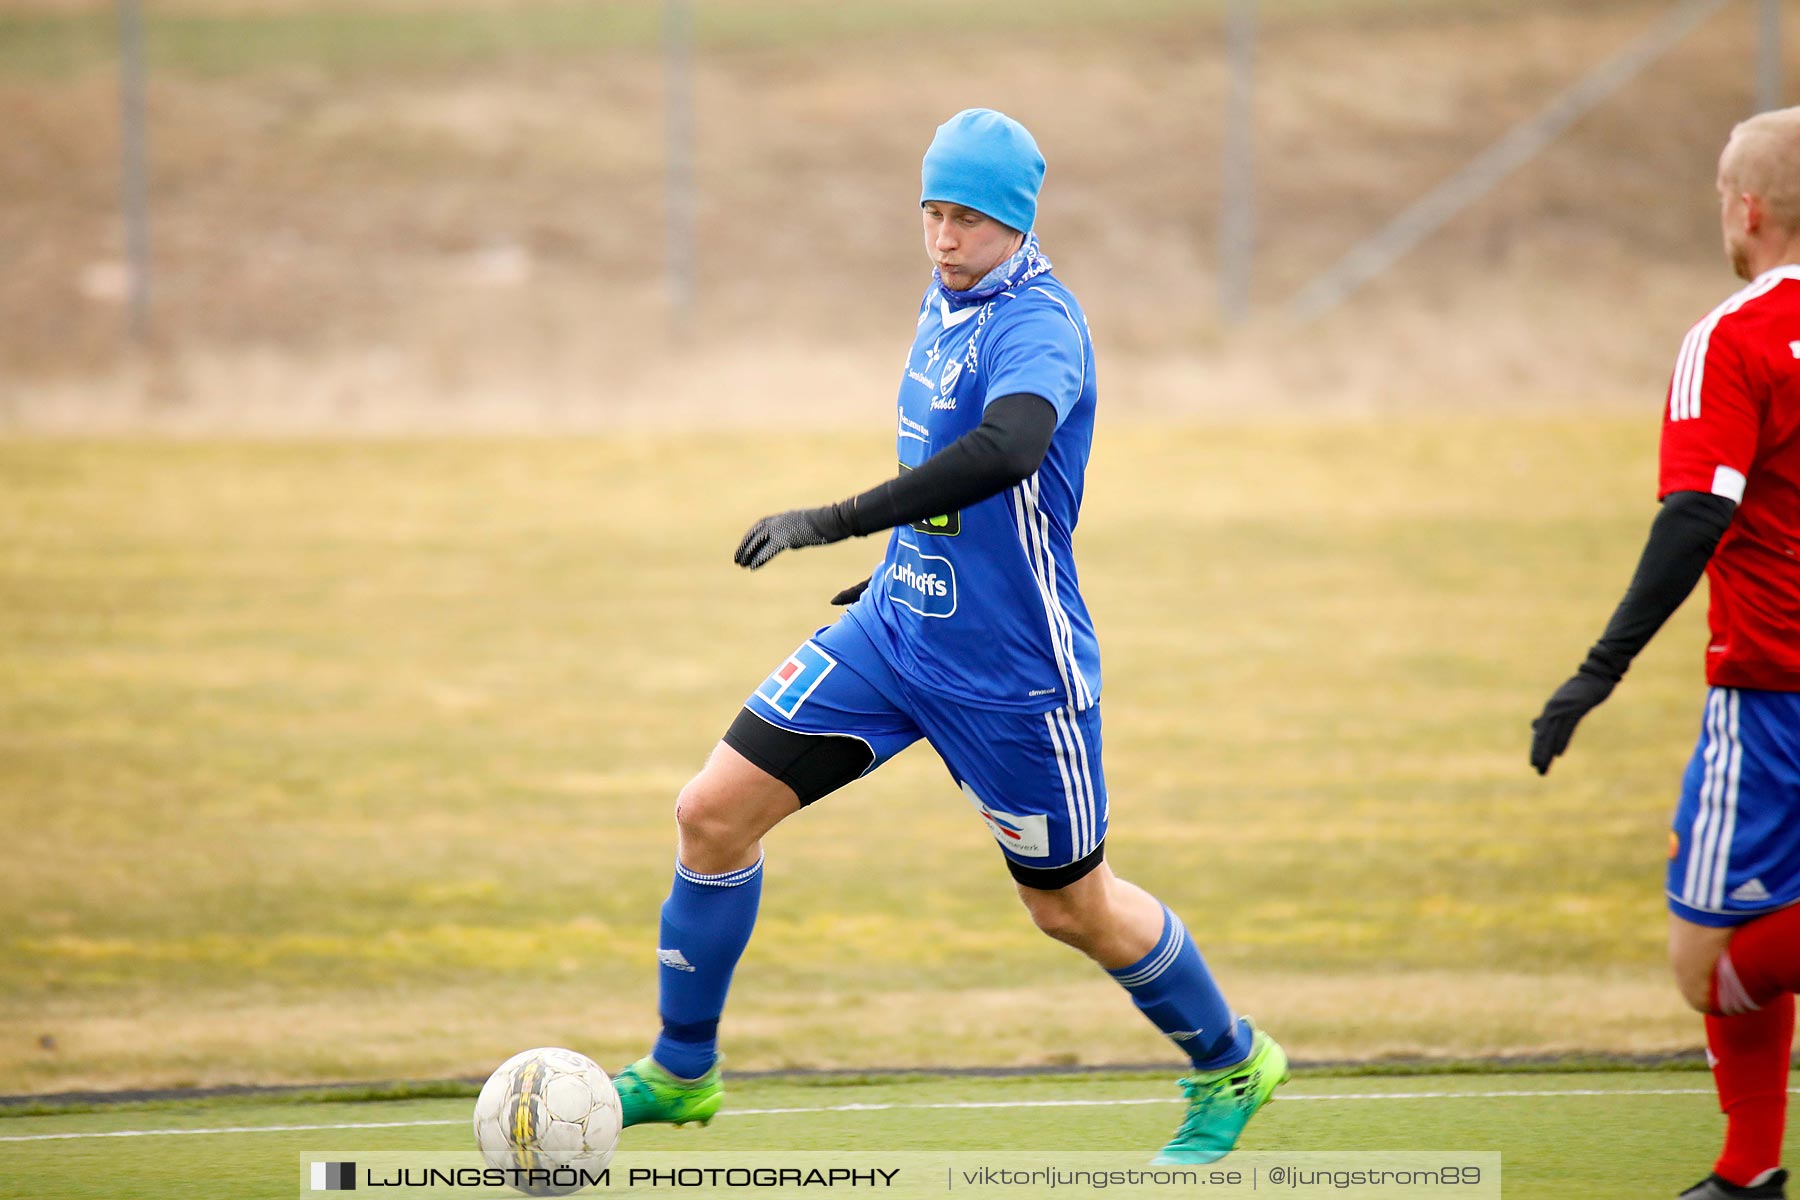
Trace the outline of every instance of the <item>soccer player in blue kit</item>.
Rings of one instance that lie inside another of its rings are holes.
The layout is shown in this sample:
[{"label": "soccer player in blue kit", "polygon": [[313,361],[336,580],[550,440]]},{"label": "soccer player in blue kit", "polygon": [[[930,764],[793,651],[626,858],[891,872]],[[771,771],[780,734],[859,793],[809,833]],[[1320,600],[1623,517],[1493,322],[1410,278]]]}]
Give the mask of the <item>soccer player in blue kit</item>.
[{"label": "soccer player in blue kit", "polygon": [[757,688],[677,804],[678,858],[671,894],[661,910],[659,1034],[651,1053],[617,1076],[625,1123],[708,1121],[719,1108],[718,1027],[733,970],[754,928],[762,880],[762,837],[787,816],[867,773],[922,737],[931,743],[998,843],[1024,905],[1040,930],[1090,956],[1191,1060],[1185,1117],[1157,1163],[1206,1163],[1224,1156],[1288,1072],[1283,1048],[1230,1009],[1181,920],[1147,892],[1113,874],[1104,856],[1109,809],[1101,753],[1097,638],[1079,589],[1071,548],[1096,415],[1095,367],[1086,318],[1031,232],[1045,163],[1029,131],[1002,113],[972,108],[941,125],[923,160],[921,202],[925,248],[934,265],[898,394],[898,476],[837,504],[767,516],[750,527],[734,558],[754,570],[781,552],[891,530],[884,558],[872,578],[833,597],[848,611],[802,644]]}]

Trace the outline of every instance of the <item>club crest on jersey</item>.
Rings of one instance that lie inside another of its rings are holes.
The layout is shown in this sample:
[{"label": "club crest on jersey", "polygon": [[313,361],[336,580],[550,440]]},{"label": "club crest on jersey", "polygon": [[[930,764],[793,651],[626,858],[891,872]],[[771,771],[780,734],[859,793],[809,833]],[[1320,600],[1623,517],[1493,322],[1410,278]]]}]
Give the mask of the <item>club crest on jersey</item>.
[{"label": "club crest on jersey", "polygon": [[1046,815],[1021,815],[1001,812],[984,803],[968,783],[963,782],[962,791],[998,843],[1012,854],[1022,857],[1048,857],[1050,853],[1048,822]]},{"label": "club crest on jersey", "polygon": [[956,573],[950,560],[942,556],[925,554],[913,543],[902,540],[896,543],[893,561],[887,569],[890,599],[924,617],[948,618],[955,613],[957,605]]},{"label": "club crest on jersey", "polygon": [[804,643],[756,689],[756,695],[782,715],[792,718],[804,702],[838,663],[811,641]]},{"label": "club crest on jersey", "polygon": [[934,409],[954,410],[956,403],[954,391],[962,370],[962,363],[956,359],[946,363],[938,384],[938,398],[931,403]]}]

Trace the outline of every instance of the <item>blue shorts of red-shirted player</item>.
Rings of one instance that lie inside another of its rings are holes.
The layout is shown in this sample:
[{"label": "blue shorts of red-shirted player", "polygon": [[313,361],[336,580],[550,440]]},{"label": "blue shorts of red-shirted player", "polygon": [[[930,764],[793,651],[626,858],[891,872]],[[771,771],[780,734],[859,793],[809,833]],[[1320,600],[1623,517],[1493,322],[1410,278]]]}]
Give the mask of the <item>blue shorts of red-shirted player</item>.
[{"label": "blue shorts of red-shirted player", "polygon": [[1675,915],[1704,926],[1731,927],[1800,901],[1800,693],[1709,687],[1700,739],[1685,774],[1681,798],[1672,826],[1667,883],[1668,905]]}]

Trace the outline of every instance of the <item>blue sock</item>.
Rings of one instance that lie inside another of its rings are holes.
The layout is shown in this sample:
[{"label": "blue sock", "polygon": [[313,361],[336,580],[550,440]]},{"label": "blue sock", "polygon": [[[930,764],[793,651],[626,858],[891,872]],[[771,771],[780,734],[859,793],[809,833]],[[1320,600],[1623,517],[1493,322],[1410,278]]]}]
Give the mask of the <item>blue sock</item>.
[{"label": "blue sock", "polygon": [[657,1064],[679,1078],[697,1079],[706,1074],[717,1060],[717,1031],[734,968],[747,945],[756,920],[762,884],[762,857],[744,869],[715,875],[699,874],[677,863],[672,889],[661,910],[659,957],[659,1010],[663,1028],[651,1052]]},{"label": "blue sock", "polygon": [[1199,1071],[1237,1064],[1249,1055],[1254,1035],[1248,1022],[1239,1020],[1232,1012],[1182,922],[1165,905],[1163,930],[1157,944],[1145,957],[1128,966],[1108,972],[1128,993],[1147,1018],[1181,1047]]}]

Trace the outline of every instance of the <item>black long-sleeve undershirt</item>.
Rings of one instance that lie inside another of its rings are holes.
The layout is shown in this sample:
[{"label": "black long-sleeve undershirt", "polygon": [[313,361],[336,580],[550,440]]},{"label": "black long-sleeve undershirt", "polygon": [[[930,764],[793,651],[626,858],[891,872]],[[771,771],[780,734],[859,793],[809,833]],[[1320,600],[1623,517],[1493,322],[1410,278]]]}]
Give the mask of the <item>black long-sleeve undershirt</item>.
[{"label": "black long-sleeve undershirt", "polygon": [[1587,712],[1606,700],[1636,657],[1697,584],[1735,512],[1735,501],[1707,493],[1684,491],[1668,494],[1652,526],[1631,583],[1602,634],[1574,675],[1554,692],[1533,724],[1529,762],[1540,775],[1547,773],[1556,758],[1565,751],[1575,729]]},{"label": "black long-sleeve undershirt", "polygon": [[981,423],[917,467],[845,501],[852,534],[861,536],[964,509],[1001,492],[1028,477],[1042,465],[1057,426],[1056,410],[1048,400],[1029,392],[1002,396],[986,406]]},{"label": "black long-sleeve undershirt", "polygon": [[846,500],[818,508],[792,510],[762,518],[749,528],[732,556],[738,565],[755,570],[785,550],[824,545],[955,512],[991,497],[1030,476],[1043,463],[1056,428],[1056,411],[1049,401],[1032,393],[1015,393],[988,403],[979,425],[913,469]]},{"label": "black long-sleeve undershirt", "polygon": [[1652,524],[1649,535],[1630,585],[1581,669],[1616,684],[1630,664],[1696,586],[1735,512],[1736,503],[1728,498],[1696,491],[1670,492]]}]

